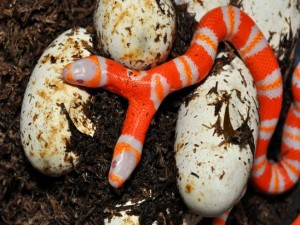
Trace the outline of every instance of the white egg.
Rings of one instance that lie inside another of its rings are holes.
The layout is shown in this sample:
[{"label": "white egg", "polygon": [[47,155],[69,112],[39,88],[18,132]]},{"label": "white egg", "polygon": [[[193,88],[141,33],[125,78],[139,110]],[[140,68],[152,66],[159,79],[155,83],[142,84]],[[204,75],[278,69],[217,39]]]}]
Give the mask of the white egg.
[{"label": "white egg", "polygon": [[291,0],[287,1],[279,0],[261,0],[259,1],[241,1],[240,8],[245,12],[256,22],[258,26],[262,31],[264,35],[275,52],[275,53],[279,60],[282,60],[285,54],[285,52],[291,50],[293,46],[289,43],[287,47],[283,45],[285,38],[295,40],[291,42],[294,46],[299,35],[300,27],[300,19],[299,4],[299,0]]},{"label": "white egg", "polygon": [[230,64],[227,64],[210,75],[205,82],[198,87],[180,107],[176,129],[175,151],[175,155],[179,176],[177,181],[180,193],[184,201],[190,210],[199,215],[206,217],[213,217],[221,214],[232,207],[240,199],[247,184],[252,165],[258,133],[259,116],[258,115],[258,102],[256,96],[256,90],[254,86],[253,80],[248,70],[239,58],[235,57]]},{"label": "white egg", "polygon": [[69,30],[65,32],[52,42],[39,59],[30,77],[24,96],[21,112],[20,127],[22,144],[26,155],[33,166],[41,172],[47,175],[54,176],[58,176],[67,172],[73,168],[78,162],[79,158],[75,153],[66,149],[68,143],[71,135],[67,114],[69,114],[72,121],[78,130],[90,136],[94,135],[95,127],[83,112],[83,108],[90,96],[87,92],[82,89],[65,83],[62,78],[62,69],[69,63],[79,58],[90,56],[89,48],[92,48],[91,35],[83,28]]},{"label": "white egg", "polygon": [[[118,224],[139,225],[143,223],[140,223],[140,219],[141,220],[138,214],[133,214],[131,210],[142,204],[148,201],[152,201],[155,200],[151,193],[153,192],[150,190],[143,190],[149,193],[149,197],[141,199],[135,202],[130,201],[130,200],[124,204],[117,204],[113,209],[105,209],[104,212],[110,214],[108,217],[104,219],[104,224],[107,225],[120,225]],[[182,225],[195,225],[199,222],[201,221],[202,217],[189,212],[185,212],[183,216],[183,220]],[[165,211],[170,214],[170,210],[166,209]],[[153,224],[154,225],[158,224],[157,221],[154,221]]]},{"label": "white egg", "polygon": [[94,21],[96,28],[100,47],[106,55],[110,56],[111,58],[129,68],[141,70],[152,67],[166,60],[167,57],[172,47],[175,30],[175,12],[172,4],[170,0],[163,0],[159,1],[153,0],[120,0],[114,1],[98,0],[94,17]]},{"label": "white egg", "polygon": [[[294,47],[290,45],[295,45],[299,35],[300,25],[299,0],[292,0],[288,1],[278,0],[263,0],[257,1],[253,0],[249,1],[239,1],[238,7],[250,16],[256,23],[261,30],[271,46],[279,60],[283,60],[285,56],[286,51],[289,51]],[[194,14],[197,22],[203,17],[203,15],[213,8],[230,4],[230,0],[204,0],[200,1],[194,0],[174,0],[177,5],[187,4],[187,12]],[[290,44],[283,45],[285,39],[292,40]]]},{"label": "white egg", "polygon": [[103,211],[106,213],[113,214],[107,218],[104,219],[104,224],[107,225],[118,225],[122,224],[127,225],[125,224],[132,225],[139,225],[139,216],[130,214],[131,210],[132,209],[129,209],[125,210],[121,208],[132,206],[135,206],[139,204],[144,201],[141,201],[137,203],[136,204],[129,201],[129,202],[126,203],[122,205],[116,205],[114,211],[111,211],[107,209]]},{"label": "white egg", "polygon": [[[117,205],[115,206],[113,211],[108,210],[108,209],[104,210],[106,214],[107,213],[111,214],[112,215],[108,218],[104,219],[104,224],[107,225],[120,225],[120,224],[124,225],[128,224],[129,225],[141,225],[139,215],[133,215],[131,211],[135,207],[144,202],[147,199],[142,199],[144,200],[139,201],[136,203],[129,201],[126,203],[122,205]],[[201,221],[202,217],[188,212],[183,215],[183,221],[182,225],[195,225],[199,222]],[[153,225],[158,225],[157,221],[156,221],[151,224]],[[167,214],[170,210],[166,209]],[[124,210],[124,207],[128,209]]]},{"label": "white egg", "polygon": [[230,1],[231,0],[200,0],[202,1],[196,0],[174,0],[176,5],[182,5],[186,4],[187,6],[187,11],[190,13],[195,15],[195,20],[198,21],[210,10],[214,9],[214,8],[222,6],[229,5]]}]

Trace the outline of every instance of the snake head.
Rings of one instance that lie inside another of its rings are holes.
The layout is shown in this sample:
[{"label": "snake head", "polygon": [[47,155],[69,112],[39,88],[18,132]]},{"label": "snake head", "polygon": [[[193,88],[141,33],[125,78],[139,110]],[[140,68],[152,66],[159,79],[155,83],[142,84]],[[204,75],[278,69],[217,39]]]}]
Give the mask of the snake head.
[{"label": "snake head", "polygon": [[63,70],[63,76],[66,82],[70,83],[71,84],[89,87],[93,87],[95,88],[100,86],[100,76],[101,72],[99,66],[98,58],[95,56],[91,56],[86,58],[80,59],[76,61],[65,66]]}]

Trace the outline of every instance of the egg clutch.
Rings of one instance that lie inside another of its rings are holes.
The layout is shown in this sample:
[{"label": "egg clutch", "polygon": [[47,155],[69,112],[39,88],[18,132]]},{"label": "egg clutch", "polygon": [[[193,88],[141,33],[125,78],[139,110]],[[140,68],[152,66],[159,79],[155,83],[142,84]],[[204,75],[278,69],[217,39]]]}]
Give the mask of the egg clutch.
[{"label": "egg clutch", "polygon": [[[236,58],[228,66],[224,67],[222,72],[209,77],[205,83],[197,88],[191,95],[187,103],[183,103],[179,112],[176,133],[175,149],[179,172],[179,187],[183,194],[188,196],[192,203],[200,193],[202,197],[202,201],[207,203],[202,205],[204,211],[210,211],[209,214],[215,215],[221,213],[224,208],[232,207],[233,203],[237,202],[242,195],[247,182],[253,160],[253,153],[249,145],[244,145],[245,149],[241,152],[238,146],[232,145],[230,152],[225,148],[229,145],[224,143],[219,149],[218,145],[223,141],[223,136],[213,135],[215,128],[211,126],[216,123],[218,117],[225,115],[225,110],[230,110],[230,117],[237,120],[230,119],[233,129],[240,127],[246,120],[254,131],[254,136],[256,141],[258,117],[256,94],[251,75],[240,59]],[[71,133],[66,115],[61,111],[65,108],[77,129],[92,137],[96,128],[85,114],[82,107],[90,99],[90,94],[83,89],[65,83],[61,77],[61,72],[64,65],[74,61],[74,56],[83,58],[91,55],[86,46],[92,47],[91,37],[85,29],[79,28],[67,31],[57,38],[44,53],[39,60],[31,76],[24,96],[21,121],[22,141],[26,155],[34,167],[44,174],[51,176],[60,176],[70,171],[80,162],[80,158],[73,152],[68,152],[66,147],[70,139]],[[219,201],[217,209],[212,199],[218,192],[223,192],[224,206]],[[221,101],[225,102],[216,116],[214,112],[216,105]],[[235,184],[231,177],[238,180],[239,188],[235,187],[233,193],[232,188]],[[229,99],[225,101],[223,93],[232,93]],[[238,165],[244,172],[237,174],[235,169]],[[185,190],[194,189],[199,185],[202,187],[197,189],[199,193]],[[245,86],[239,84],[246,80]],[[214,87],[217,92],[211,92]],[[228,188],[222,188],[225,183]],[[202,166],[196,166],[195,161],[199,164]],[[243,70],[243,75],[238,71]],[[205,190],[210,190],[207,195]],[[210,182],[202,182],[203,179]],[[211,151],[205,149],[216,149]],[[217,161],[222,160],[223,164]],[[203,112],[203,117],[199,112]]]},{"label": "egg clutch", "polygon": [[[93,137],[96,127],[84,112],[84,107],[91,97],[84,87],[75,86],[102,87],[129,99],[129,107],[122,132],[114,150],[109,180],[113,187],[120,187],[129,178],[142,156],[142,150],[146,132],[156,111],[163,100],[169,93],[200,82],[210,70],[215,58],[222,59],[229,57],[227,53],[216,54],[219,41],[223,40],[213,31],[214,27],[203,26],[213,20],[208,16],[195,32],[190,49],[183,55],[165,63],[174,42],[176,14],[171,1],[133,1],[116,1],[110,4],[100,0],[97,4],[94,20],[101,53],[113,60],[91,55],[90,49],[94,49],[91,35],[85,28],[74,28],[63,33],[52,42],[39,59],[32,73],[25,92],[21,112],[21,141],[27,157],[32,165],[41,173],[51,176],[60,176],[69,172],[80,163],[80,157],[71,151],[66,151],[71,135],[67,114],[74,125],[80,132]],[[260,113],[258,94],[268,96],[264,91],[275,83],[280,74],[270,70],[270,77],[262,78],[262,84],[256,85],[251,73],[256,72],[255,64],[247,59],[269,47],[262,35],[254,24],[244,48],[240,45],[238,50],[251,71],[247,67],[239,57],[235,56],[220,69],[211,73],[209,77],[191,93],[179,109],[174,147],[176,163],[178,170],[177,186],[184,202],[199,221],[203,217],[215,217],[228,212],[242,197],[245,192],[253,164],[259,135],[260,119],[264,119]],[[235,7],[222,7],[210,12],[222,16],[224,27],[228,29],[225,39],[230,41],[237,34],[241,17],[249,18]],[[124,213],[120,220],[136,220],[137,219]],[[104,224],[118,224],[123,222],[114,218]],[[206,58],[199,60],[197,53],[200,48]],[[271,90],[272,94],[277,94],[276,90]]]}]

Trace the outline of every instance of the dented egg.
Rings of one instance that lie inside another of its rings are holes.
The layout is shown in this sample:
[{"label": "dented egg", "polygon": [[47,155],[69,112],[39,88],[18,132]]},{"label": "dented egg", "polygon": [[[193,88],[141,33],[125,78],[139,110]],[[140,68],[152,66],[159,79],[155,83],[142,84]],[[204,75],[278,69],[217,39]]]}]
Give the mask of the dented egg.
[{"label": "dented egg", "polygon": [[22,144],[26,155],[33,166],[42,173],[51,176],[59,176],[69,171],[78,163],[79,159],[75,152],[67,151],[67,145],[70,140],[71,132],[69,123],[73,123],[79,131],[88,135],[93,136],[95,127],[85,114],[83,109],[90,96],[85,90],[70,85],[64,82],[62,78],[62,71],[65,65],[77,59],[90,56],[89,50],[92,46],[91,36],[83,27],[66,31],[53,41],[44,52],[38,61],[31,75],[25,92],[21,110],[20,127]]},{"label": "dented egg", "polygon": [[[206,217],[215,217],[230,209],[242,196],[246,187],[253,161],[258,133],[259,119],[256,91],[252,77],[248,70],[240,59],[236,57],[232,60],[225,60],[223,55],[223,63],[229,61],[230,63],[225,63],[223,67],[215,67],[214,71],[188,98],[181,106],[179,111],[176,129],[175,152],[176,163],[179,175],[177,181],[180,193],[184,201],[190,210],[199,215]],[[218,58],[222,57],[219,53]]]},{"label": "dented egg", "polygon": [[143,70],[153,67],[165,61],[172,47],[175,31],[175,10],[170,0],[163,0],[159,1],[151,0],[122,0],[113,1],[99,0],[95,10],[94,19],[94,23],[96,27],[99,45],[104,54],[127,67],[132,69]]}]

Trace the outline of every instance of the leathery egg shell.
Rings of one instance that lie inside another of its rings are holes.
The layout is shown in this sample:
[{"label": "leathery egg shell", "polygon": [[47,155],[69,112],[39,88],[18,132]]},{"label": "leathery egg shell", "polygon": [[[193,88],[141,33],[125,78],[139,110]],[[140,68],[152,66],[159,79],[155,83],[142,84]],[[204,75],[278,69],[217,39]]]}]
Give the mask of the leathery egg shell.
[{"label": "leathery egg shell", "polygon": [[84,28],[78,28],[69,30],[65,32],[52,42],[39,59],[30,77],[24,96],[21,112],[20,127],[22,144],[26,155],[33,166],[44,174],[52,176],[59,176],[69,171],[77,164],[79,159],[73,151],[67,151],[66,147],[70,139],[71,134],[67,117],[67,113],[78,130],[91,136],[94,134],[95,127],[83,112],[84,105],[88,100],[90,96],[86,91],[70,85],[64,82],[61,75],[63,67],[69,63],[79,58],[90,56],[88,49],[92,47],[91,37]]},{"label": "leathery egg shell", "polygon": [[253,80],[248,70],[239,58],[235,57],[231,62],[208,77],[207,80],[192,93],[184,104],[180,107],[176,129],[175,152],[176,163],[179,175],[177,182],[182,198],[191,211],[199,215],[206,217],[213,217],[221,214],[232,207],[243,195],[250,173],[253,161],[258,133],[259,118],[258,111],[258,103]]},{"label": "leathery egg shell", "polygon": [[[288,1],[276,0],[268,1],[270,0],[261,0],[259,1],[241,1],[241,7],[247,14],[253,18],[262,31],[264,35],[273,49],[275,54],[279,60],[283,60],[287,51],[288,54],[295,45],[300,33],[300,15],[299,0],[292,0]],[[292,63],[292,57],[288,56],[290,58],[286,58]],[[286,40],[290,40],[289,42]]]},{"label": "leathery egg shell", "polygon": [[[145,193],[148,193],[148,196],[143,196],[140,198],[136,196],[134,201],[129,200],[124,204],[117,204],[112,208],[113,209],[109,208],[104,209],[104,213],[107,213],[109,216],[105,219],[104,220],[104,224],[107,225],[120,225],[120,224],[124,225],[128,224],[129,225],[139,225],[144,223],[140,223],[141,219],[139,215],[132,212],[136,207],[141,205],[142,204],[148,204],[149,200],[150,202],[155,200],[155,198],[152,194],[153,191],[150,189],[144,189]],[[198,215],[188,212],[183,213],[183,218],[182,225],[194,225],[201,221],[202,217]],[[164,213],[171,217],[171,210],[166,209]],[[155,225],[159,223],[155,221],[151,224]],[[161,217],[159,215],[160,213],[159,212],[157,217]],[[168,225],[167,224],[166,221],[164,224]]]},{"label": "leathery egg shell", "polygon": [[[130,201],[122,205],[116,205],[113,211],[111,211],[107,209],[106,208],[105,213],[110,213],[113,215],[104,220],[104,224],[107,225],[121,225],[119,224],[126,225],[141,225],[139,215],[134,215],[133,216],[131,207],[132,208],[136,207],[138,205],[143,203],[146,199],[145,199],[135,203],[134,203]],[[201,221],[202,217],[191,213],[185,213],[183,216],[183,220],[182,225],[194,225]],[[157,221],[156,221],[151,224],[156,225],[158,225]],[[167,208],[166,212],[168,213],[169,211]],[[124,207],[126,208],[128,209],[124,209]]]},{"label": "leathery egg shell", "polygon": [[[299,35],[300,25],[299,0],[281,1],[283,0],[262,0],[258,1],[254,0],[250,0],[246,1],[238,1],[237,6],[251,17],[262,31],[265,37],[273,49],[275,54],[279,60],[283,60],[285,53],[290,51],[291,48],[293,48]],[[187,11],[190,13],[195,14],[195,18],[198,22],[206,12],[216,7],[230,4],[230,0],[204,0],[200,1],[194,0],[174,0],[177,5],[187,4]],[[286,43],[285,39],[293,41]]]},{"label": "leathery egg shell", "polygon": [[199,22],[200,19],[209,11],[217,7],[228,5],[229,5],[230,1],[231,0],[200,0],[202,1],[196,0],[174,0],[176,5],[184,5],[186,4],[188,12],[195,15],[195,20]]},{"label": "leathery egg shell", "polygon": [[170,0],[118,0],[114,1],[98,0],[94,16],[94,23],[96,28],[100,47],[104,54],[127,67],[132,69],[143,70],[154,66],[165,61],[172,47],[175,30],[175,12],[172,4]]}]

